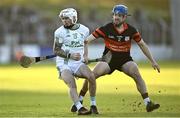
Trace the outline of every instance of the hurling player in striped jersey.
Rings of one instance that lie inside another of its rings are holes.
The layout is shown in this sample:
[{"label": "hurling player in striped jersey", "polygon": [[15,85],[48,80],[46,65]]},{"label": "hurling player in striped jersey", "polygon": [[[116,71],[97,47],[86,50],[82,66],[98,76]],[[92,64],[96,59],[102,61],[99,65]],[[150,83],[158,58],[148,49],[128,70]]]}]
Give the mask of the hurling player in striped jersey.
[{"label": "hurling player in striped jersey", "polygon": [[[133,60],[130,54],[131,44],[132,41],[135,41],[142,51],[147,58],[148,58],[152,65],[152,67],[160,73],[160,68],[159,66],[153,57],[146,43],[145,43],[137,29],[125,22],[126,19],[129,14],[128,13],[128,8],[124,5],[119,4],[121,5],[115,5],[112,11],[112,22],[108,23],[105,25],[96,29],[90,36],[86,38],[85,43],[85,49],[89,49],[87,47],[90,42],[94,40],[99,38],[104,40],[105,45],[105,49],[103,55],[107,53],[111,53],[110,60],[109,62],[105,61],[98,62],[95,67],[93,71],[96,78],[107,74],[111,74],[114,70],[117,70],[124,73],[132,78],[136,84],[137,89],[138,91],[141,95],[144,101],[144,103],[146,107],[146,111],[149,112],[159,108],[160,106],[159,104],[153,103],[148,94],[147,88],[145,82],[142,77],[140,73],[137,65]],[[79,98],[80,97],[82,101],[85,94],[88,89],[88,83],[86,80],[80,92]],[[71,111],[75,111],[76,109],[72,107]],[[88,52],[83,55],[88,55]]]}]

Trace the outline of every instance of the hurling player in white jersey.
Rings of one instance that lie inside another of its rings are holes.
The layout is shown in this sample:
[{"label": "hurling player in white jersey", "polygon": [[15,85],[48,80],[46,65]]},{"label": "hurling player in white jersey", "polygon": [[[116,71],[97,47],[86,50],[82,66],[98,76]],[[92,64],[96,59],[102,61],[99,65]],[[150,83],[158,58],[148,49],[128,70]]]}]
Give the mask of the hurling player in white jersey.
[{"label": "hurling player in white jersey", "polygon": [[91,106],[96,106],[96,102],[95,98],[96,92],[96,84],[95,77],[93,73],[89,68],[88,66],[83,63],[84,57],[83,58],[84,48],[84,42],[85,38],[89,35],[89,29],[85,26],[81,24],[77,23],[77,13],[75,9],[71,8],[67,8],[67,9],[62,10],[59,15],[60,18],[63,24],[64,25],[60,27],[55,31],[54,36],[54,43],[53,50],[54,52],[57,56],[56,61],[56,65],[59,72],[60,77],[69,88],[69,93],[72,100],[75,106],[77,107],[78,115],[86,115],[92,113],[90,109],[90,111],[83,107],[83,106],[78,96],[77,88],[75,80],[75,77],[79,77],[87,79],[89,81],[90,85],[89,84],[90,100]]}]

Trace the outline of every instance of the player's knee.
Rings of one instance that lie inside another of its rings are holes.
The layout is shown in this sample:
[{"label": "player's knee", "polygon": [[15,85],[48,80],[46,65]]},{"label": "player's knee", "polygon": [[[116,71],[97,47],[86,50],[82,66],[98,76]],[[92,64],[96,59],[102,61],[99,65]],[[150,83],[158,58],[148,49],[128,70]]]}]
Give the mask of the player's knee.
[{"label": "player's knee", "polygon": [[63,78],[64,83],[70,88],[77,88],[76,83],[73,81]]},{"label": "player's knee", "polygon": [[139,74],[137,71],[134,71],[132,75],[136,78],[138,78]]},{"label": "player's knee", "polygon": [[74,83],[69,83],[68,86],[70,88],[77,88],[76,84]]},{"label": "player's knee", "polygon": [[89,75],[88,79],[90,83],[95,84],[95,80],[96,82],[95,77],[95,76],[93,72],[92,71]]},{"label": "player's knee", "polygon": [[140,74],[140,73],[135,71],[135,72],[132,73],[132,76],[136,82],[138,82],[142,80],[142,78]]},{"label": "player's knee", "polygon": [[100,76],[97,72],[93,72],[95,79],[96,79]]},{"label": "player's knee", "polygon": [[[140,74],[138,70],[137,66],[131,66],[129,69],[128,73],[130,73],[131,77],[132,75],[134,79],[134,77],[137,78]],[[135,64],[135,63],[134,62],[134,64]]]}]

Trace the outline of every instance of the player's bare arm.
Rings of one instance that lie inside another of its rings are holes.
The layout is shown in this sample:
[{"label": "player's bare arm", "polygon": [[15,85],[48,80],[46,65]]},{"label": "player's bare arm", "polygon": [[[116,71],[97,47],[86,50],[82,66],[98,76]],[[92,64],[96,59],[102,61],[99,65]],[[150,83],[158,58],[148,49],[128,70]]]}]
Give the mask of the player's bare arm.
[{"label": "player's bare arm", "polygon": [[88,44],[84,43],[84,54],[83,55],[85,63],[88,63]]},{"label": "player's bare arm", "polygon": [[92,34],[88,36],[84,42],[86,44],[87,44],[96,39]]},{"label": "player's bare arm", "polygon": [[90,37],[89,35],[85,41],[84,39],[84,52],[83,56],[84,56],[85,63],[88,63],[88,43],[89,43],[94,40],[96,39],[91,33]]},{"label": "player's bare arm", "polygon": [[56,55],[62,57],[66,58],[70,58],[70,53],[67,51],[65,51],[62,49],[61,48],[63,44],[62,41],[57,38],[54,40],[53,50]]},{"label": "player's bare arm", "polygon": [[64,58],[70,58],[78,61],[79,59],[80,61],[81,55],[78,53],[69,53],[69,51],[67,50],[64,51],[61,47],[62,47],[63,43],[60,39],[58,41],[57,39],[59,38],[56,38],[54,42],[53,50],[56,55]]},{"label": "player's bare arm", "polygon": [[138,42],[138,45],[147,58],[149,59],[152,65],[152,67],[160,73],[160,67],[159,66],[153,57],[147,45],[143,40],[142,38],[141,41]]}]

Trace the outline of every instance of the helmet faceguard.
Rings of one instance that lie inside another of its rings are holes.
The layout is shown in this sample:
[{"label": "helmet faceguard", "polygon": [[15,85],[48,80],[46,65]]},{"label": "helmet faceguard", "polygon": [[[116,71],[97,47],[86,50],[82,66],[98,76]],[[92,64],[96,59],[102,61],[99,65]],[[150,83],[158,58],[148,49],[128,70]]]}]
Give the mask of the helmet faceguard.
[{"label": "helmet faceguard", "polygon": [[115,14],[125,15],[130,16],[128,13],[128,7],[127,7],[124,5],[115,5],[113,8],[112,13]]},{"label": "helmet faceguard", "polygon": [[67,8],[67,9],[62,10],[59,15],[59,16],[62,20],[63,17],[68,17],[70,20],[71,18],[72,24],[76,24],[77,20],[77,11],[75,9],[71,8]]}]

